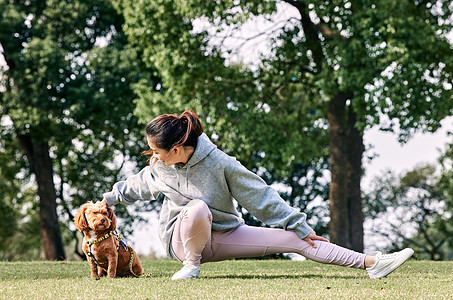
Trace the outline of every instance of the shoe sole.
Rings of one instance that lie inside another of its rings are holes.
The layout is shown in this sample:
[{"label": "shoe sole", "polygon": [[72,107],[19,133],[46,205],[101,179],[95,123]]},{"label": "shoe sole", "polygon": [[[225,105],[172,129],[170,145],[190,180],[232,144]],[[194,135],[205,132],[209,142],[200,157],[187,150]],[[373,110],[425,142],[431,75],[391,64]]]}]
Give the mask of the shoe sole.
[{"label": "shoe sole", "polygon": [[[178,274],[178,273],[175,274],[171,277],[171,280],[185,280],[193,278],[199,278],[200,271],[197,272],[189,273],[182,276]],[[179,275],[177,277],[177,274]]]},{"label": "shoe sole", "polygon": [[199,278],[199,276],[185,276],[187,277],[183,277],[173,278],[173,277],[170,279],[174,281],[179,280],[186,280],[194,278]]},{"label": "shoe sole", "polygon": [[412,256],[414,252],[412,249],[408,248],[403,250],[402,251],[401,256],[391,265],[387,268],[385,269],[381,272],[376,274],[375,273],[373,277],[369,277],[372,279],[376,279],[381,278],[386,276],[392,272],[400,266]]}]

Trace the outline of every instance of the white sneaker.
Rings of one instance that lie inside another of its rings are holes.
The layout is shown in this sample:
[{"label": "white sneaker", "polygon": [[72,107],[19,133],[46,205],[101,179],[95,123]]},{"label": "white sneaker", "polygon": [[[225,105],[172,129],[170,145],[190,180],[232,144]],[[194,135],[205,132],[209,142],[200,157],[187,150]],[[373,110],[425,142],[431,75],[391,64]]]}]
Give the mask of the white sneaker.
[{"label": "white sneaker", "polygon": [[383,254],[380,252],[376,253],[377,260],[375,264],[371,267],[366,269],[368,273],[370,278],[375,279],[383,277],[387,275],[393,271],[401,265],[413,255],[414,251],[410,248],[405,248],[404,250],[390,254]]},{"label": "white sneaker", "polygon": [[200,266],[186,265],[184,265],[184,267],[174,274],[171,279],[174,280],[178,280],[194,278],[198,278],[200,273]]}]

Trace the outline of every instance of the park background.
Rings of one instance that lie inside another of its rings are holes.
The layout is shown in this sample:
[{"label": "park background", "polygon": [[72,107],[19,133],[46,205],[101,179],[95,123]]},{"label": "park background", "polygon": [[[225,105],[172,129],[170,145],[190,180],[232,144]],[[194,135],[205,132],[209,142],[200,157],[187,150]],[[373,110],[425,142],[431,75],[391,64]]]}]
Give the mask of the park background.
[{"label": "park background", "polygon": [[[311,226],[334,242],[360,251],[395,250],[408,246],[415,248],[417,258],[452,259],[452,254],[452,136],[453,99],[452,94],[452,4],[447,1],[212,1],[12,1],[0,0],[1,88],[0,192],[4,195],[0,201],[0,256],[3,260],[30,259],[80,259],[80,237],[70,221],[80,205],[89,200],[97,201],[112,185],[145,165],[141,152],[147,149],[142,130],[147,121],[162,113],[180,113],[186,109],[194,109],[204,121],[206,131],[221,149],[234,156],[277,188],[288,203],[308,213]],[[115,211],[121,218],[120,226],[143,253],[161,256],[154,224],[159,203],[139,203],[130,209],[117,204]],[[249,224],[262,225],[243,208],[238,207]]]}]

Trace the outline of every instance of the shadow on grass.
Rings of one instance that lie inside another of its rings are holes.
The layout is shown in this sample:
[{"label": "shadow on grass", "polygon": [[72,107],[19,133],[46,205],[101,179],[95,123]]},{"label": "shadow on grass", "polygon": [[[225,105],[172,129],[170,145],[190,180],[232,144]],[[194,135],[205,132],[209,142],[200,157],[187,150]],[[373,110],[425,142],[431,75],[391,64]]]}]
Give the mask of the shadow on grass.
[{"label": "shadow on grass", "polygon": [[[70,279],[79,280],[95,280],[94,278],[90,278],[90,272],[65,272],[65,270],[61,270],[61,272],[55,271],[52,272],[35,270],[34,272],[24,272],[20,274],[1,274],[0,279],[3,281],[32,280],[45,280],[49,279],[60,280]],[[338,275],[318,274],[285,275],[250,275],[232,274],[208,275],[202,276],[198,280],[235,279],[248,280],[254,280],[258,279],[263,280],[286,279],[319,279],[323,278],[340,279],[357,279],[357,276]],[[155,279],[166,279],[170,280],[172,273],[152,273],[148,275],[137,278],[135,277],[123,277],[111,278],[103,277],[99,280],[112,280],[123,279],[132,280]]]},{"label": "shadow on grass", "polygon": [[[74,280],[87,280],[85,279],[96,281],[96,279],[90,277],[90,272],[86,272],[83,274],[78,273],[70,274],[66,273],[46,272],[37,273],[39,272],[33,272],[35,273],[12,274],[0,275],[0,281],[12,281],[23,280],[27,281],[32,280],[50,280],[48,279],[57,280],[65,280],[69,279]],[[173,274],[152,274],[148,276],[136,277],[122,277],[108,278],[104,276],[98,280],[119,280],[124,279],[135,280],[163,278],[170,278]]]},{"label": "shadow on grass", "polygon": [[266,280],[283,279],[317,279],[321,278],[326,279],[326,278],[337,279],[357,279],[357,276],[339,275],[314,274],[287,275],[241,275],[235,274],[237,275],[230,275],[226,274],[224,275],[220,275],[208,276],[210,275],[200,277],[200,279],[242,279],[246,280],[251,279],[262,279]]}]

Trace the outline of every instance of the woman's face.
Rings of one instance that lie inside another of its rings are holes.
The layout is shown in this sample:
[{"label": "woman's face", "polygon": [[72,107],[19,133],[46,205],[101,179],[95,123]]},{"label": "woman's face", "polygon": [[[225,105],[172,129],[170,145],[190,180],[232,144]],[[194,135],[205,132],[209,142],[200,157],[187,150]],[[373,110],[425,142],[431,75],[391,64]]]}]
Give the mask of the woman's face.
[{"label": "woman's face", "polygon": [[151,163],[155,163],[158,160],[162,161],[162,162],[168,166],[172,165],[178,162],[175,149],[171,149],[170,151],[165,150],[161,148],[158,148],[151,138],[147,137],[148,144],[150,148],[153,152],[153,154],[151,158]]}]

